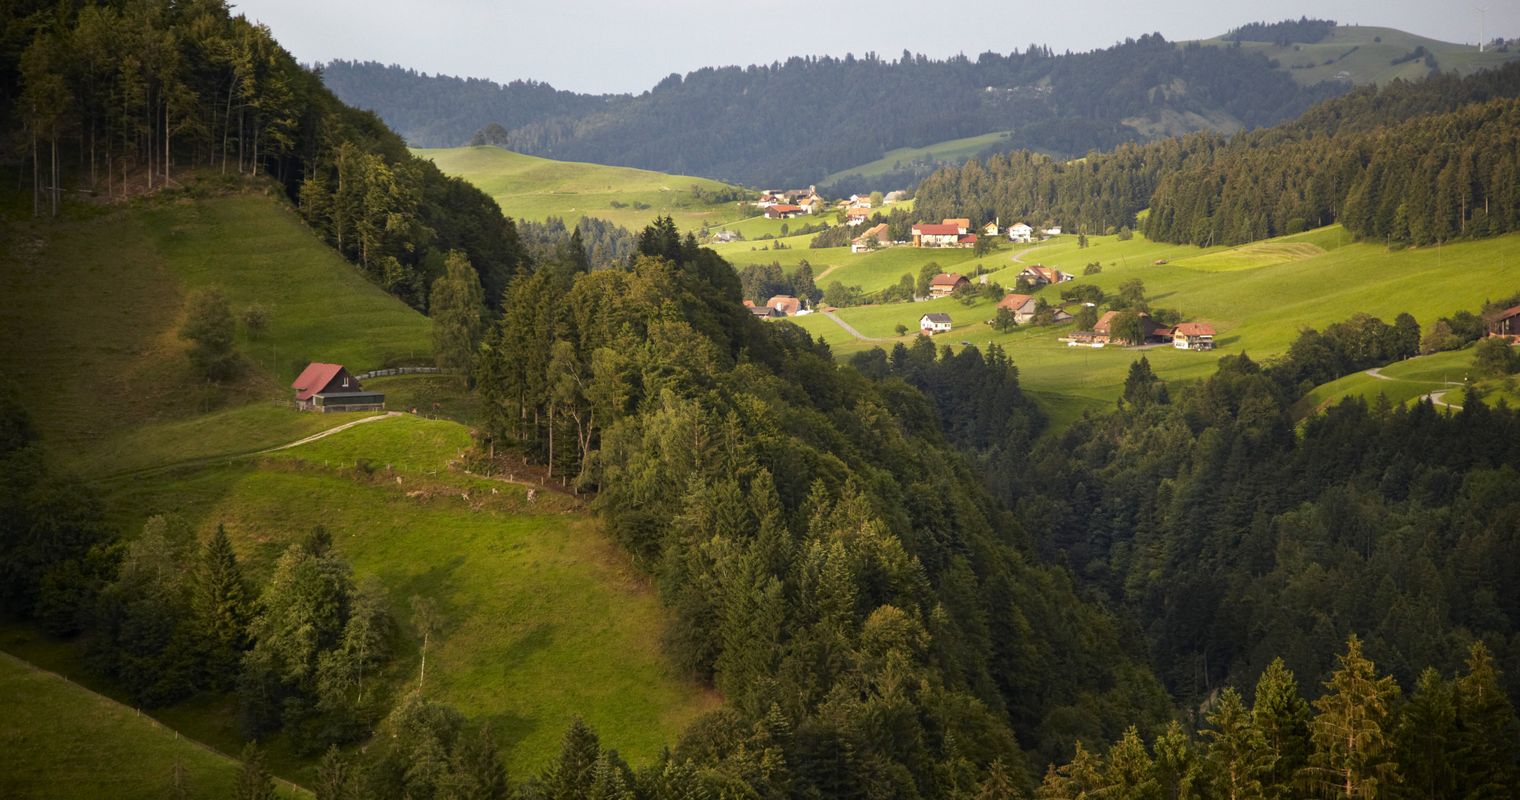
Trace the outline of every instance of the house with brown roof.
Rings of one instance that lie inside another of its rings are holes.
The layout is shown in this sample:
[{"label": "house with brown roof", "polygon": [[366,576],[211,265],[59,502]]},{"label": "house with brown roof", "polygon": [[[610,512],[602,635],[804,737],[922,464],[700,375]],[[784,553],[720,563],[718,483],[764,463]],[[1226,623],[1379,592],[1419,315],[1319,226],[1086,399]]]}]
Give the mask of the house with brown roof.
[{"label": "house with brown roof", "polygon": [[947,218],[942,220],[942,224],[947,225],[952,225],[956,227],[957,233],[962,235],[970,232],[971,222],[969,218]]},{"label": "house with brown roof", "polygon": [[1135,342],[1120,338],[1112,329],[1112,323],[1123,312],[1111,310],[1101,315],[1094,327],[1093,331],[1095,342],[1132,345],[1169,341],[1172,337],[1172,329],[1155,322],[1147,312],[1138,312],[1141,329],[1141,342]]},{"label": "house with brown roof", "polygon": [[853,207],[846,210],[846,224],[852,226],[857,226],[866,222],[870,217],[872,213],[870,207],[857,208]]},{"label": "house with brown roof", "polygon": [[892,242],[890,236],[888,223],[879,223],[867,230],[851,242],[851,253],[861,253],[880,248],[890,246]]},{"label": "house with brown roof", "polygon": [[961,234],[954,225],[920,223],[912,226],[912,246],[917,247],[955,247]]},{"label": "house with brown roof", "polygon": [[780,316],[794,316],[802,309],[802,304],[798,297],[784,295],[775,295],[767,301],[766,306],[779,313]]},{"label": "house with brown roof", "polygon": [[785,204],[776,204],[765,209],[765,217],[769,219],[790,219],[801,215],[807,212],[801,207],[797,205]]},{"label": "house with brown roof", "polygon": [[339,364],[311,362],[290,386],[295,390],[294,404],[297,409],[322,413],[348,411],[384,411],[384,397],[382,393],[364,391],[358,380]]},{"label": "house with brown roof", "polygon": [[1011,293],[1005,296],[997,305],[998,309],[1006,308],[1012,313],[1017,324],[1024,325],[1033,319],[1038,307],[1036,299],[1032,295]]},{"label": "house with brown roof", "polygon": [[1215,345],[1214,338],[1216,332],[1214,328],[1208,324],[1191,322],[1178,323],[1172,330],[1173,344],[1176,349],[1201,351],[1214,349]]},{"label": "house with brown roof", "polygon": [[1046,267],[1042,265],[1034,265],[1023,269],[1018,277],[1027,280],[1030,284],[1038,286],[1075,280],[1075,276],[1053,268]]},{"label": "house with brown roof", "polygon": [[1493,314],[1486,320],[1489,334],[1495,336],[1501,336],[1513,338],[1520,337],[1520,305]]},{"label": "house with brown roof", "polygon": [[941,273],[932,278],[929,285],[929,293],[931,298],[941,298],[951,296],[958,287],[971,285],[969,279],[957,273]]}]

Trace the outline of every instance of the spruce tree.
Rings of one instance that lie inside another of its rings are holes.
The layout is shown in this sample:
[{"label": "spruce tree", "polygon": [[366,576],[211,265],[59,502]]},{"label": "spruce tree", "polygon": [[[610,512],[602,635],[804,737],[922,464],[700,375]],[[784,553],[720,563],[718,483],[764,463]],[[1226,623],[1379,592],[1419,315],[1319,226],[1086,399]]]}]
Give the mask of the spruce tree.
[{"label": "spruce tree", "polygon": [[1291,797],[1294,777],[1307,760],[1310,712],[1308,704],[1301,695],[1295,677],[1280,657],[1271,662],[1258,680],[1251,714],[1253,723],[1263,735],[1270,757],[1270,767],[1262,778],[1266,795],[1271,798]]},{"label": "spruce tree", "polygon": [[506,771],[500,761],[495,740],[488,726],[482,728],[475,736],[461,737],[456,746],[444,795],[452,800],[503,800],[508,796],[509,785]]},{"label": "spruce tree", "polygon": [[1395,736],[1399,764],[1403,767],[1405,785],[1412,794],[1423,798],[1454,797],[1455,775],[1452,752],[1456,721],[1455,687],[1432,668],[1428,668],[1420,675],[1414,691],[1400,713]]},{"label": "spruce tree", "polygon": [[562,740],[561,752],[556,760],[549,768],[543,780],[545,800],[582,800],[590,790],[593,779],[593,771],[601,754],[600,744],[596,733],[578,716],[573,719]]},{"label": "spruce tree", "polygon": [[1219,796],[1225,800],[1255,800],[1267,796],[1261,779],[1269,774],[1275,759],[1265,737],[1246,709],[1238,692],[1232,687],[1222,692],[1218,701],[1207,717],[1210,727],[1201,732],[1209,741],[1206,759],[1207,772]]},{"label": "spruce tree", "polygon": [[1470,647],[1466,673],[1457,679],[1455,688],[1457,724],[1451,755],[1457,769],[1460,795],[1467,798],[1509,798],[1520,794],[1520,775],[1516,768],[1516,755],[1520,750],[1520,731],[1513,706],[1501,687],[1500,674],[1486,645],[1480,639]]},{"label": "spruce tree", "polygon": [[273,780],[265,765],[263,751],[253,742],[248,742],[241,753],[242,769],[234,787],[233,800],[275,800],[276,796]]},{"label": "spruce tree", "polygon": [[230,687],[235,678],[243,652],[247,647],[247,631],[250,613],[247,589],[234,550],[223,525],[219,525],[204,549],[196,578],[193,608],[196,631],[205,650],[203,666],[207,685],[214,690],[224,690]]},{"label": "spruce tree", "polygon": [[1102,795],[1125,800],[1160,800],[1160,787],[1153,773],[1153,762],[1135,726],[1131,726],[1109,750],[1102,776]]},{"label": "spruce tree", "polygon": [[1330,797],[1355,798],[1374,797],[1399,783],[1400,777],[1393,757],[1391,735],[1392,707],[1400,691],[1391,676],[1377,677],[1373,662],[1363,656],[1361,641],[1353,634],[1347,639],[1347,652],[1339,657],[1340,667],[1325,684],[1327,693],[1312,703],[1317,712],[1309,727],[1314,748],[1303,774],[1306,783],[1317,794]]},{"label": "spruce tree", "polygon": [[329,747],[318,765],[317,779],[314,788],[315,800],[351,800],[353,796],[353,777],[350,765],[335,745]]}]

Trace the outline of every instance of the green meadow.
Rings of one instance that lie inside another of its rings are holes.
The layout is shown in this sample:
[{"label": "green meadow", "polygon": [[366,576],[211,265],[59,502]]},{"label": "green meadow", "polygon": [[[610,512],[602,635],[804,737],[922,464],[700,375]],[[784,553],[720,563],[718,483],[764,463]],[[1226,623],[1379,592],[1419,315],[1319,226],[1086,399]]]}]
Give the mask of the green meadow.
[{"label": "green meadow", "polygon": [[[1078,275],[1077,283],[1091,282],[1112,296],[1124,280],[1140,278],[1152,305],[1180,310],[1186,319],[1211,323],[1220,331],[1216,354],[1177,351],[1167,346],[1144,350],[1158,373],[1171,380],[1195,380],[1211,373],[1218,356],[1244,352],[1258,359],[1283,353],[1303,327],[1321,327],[1363,311],[1390,320],[1407,310],[1424,326],[1458,309],[1476,310],[1486,300],[1520,290],[1520,234],[1422,249],[1391,250],[1381,244],[1355,243],[1335,226],[1231,250],[1151,243],[1138,234],[1128,241],[1095,236],[1087,248],[1078,247],[1074,237],[1060,237],[1020,253],[1024,263],[1043,263]],[[937,337],[954,347],[964,340],[980,345],[993,341],[1008,350],[1020,368],[1023,384],[1056,420],[1075,418],[1083,408],[1108,407],[1118,395],[1127,367],[1140,353],[1124,348],[1069,348],[1057,340],[1071,325],[996,333],[986,324],[994,308],[989,300],[967,307],[952,299],[929,302],[840,309],[838,315],[868,337],[894,337],[895,325],[905,324],[915,336],[919,317],[928,311],[948,311],[957,324],[951,335]],[[841,356],[884,343],[861,342],[822,315],[800,318],[799,324],[827,341]],[[1023,264],[1012,263],[989,278],[1009,288]],[[1037,293],[1059,304],[1059,287],[1046,286]],[[1096,261],[1103,266],[1100,274],[1083,276],[1083,266]]]},{"label": "green meadow", "polygon": [[696,229],[706,224],[714,226],[740,218],[737,202],[707,203],[695,198],[690,189],[695,185],[714,192],[729,189],[725,184],[704,178],[668,174],[633,168],[558,161],[520,154],[492,146],[431,149],[412,149],[417,156],[432,160],[443,172],[465,179],[493,197],[508,217],[540,221],[552,216],[572,223],[582,216],[602,218],[637,232],[661,214],[671,216],[682,229]]},{"label": "green meadow", "polygon": [[905,147],[891,150],[877,160],[842,170],[828,176],[821,184],[830,184],[850,176],[875,177],[906,167],[913,161],[936,161],[959,162],[968,159],[984,149],[1007,139],[1009,134],[1005,132],[993,132],[976,136],[938,142],[919,147]]},{"label": "green meadow", "polygon": [[[1479,52],[1475,45],[1444,42],[1388,28],[1370,26],[1342,25],[1336,27],[1326,39],[1316,43],[1281,46],[1266,42],[1241,42],[1242,49],[1260,53],[1274,60],[1300,84],[1309,85],[1328,80],[1350,80],[1358,84],[1385,83],[1396,79],[1417,80],[1426,76],[1430,70],[1421,58],[1395,65],[1391,62],[1422,46],[1435,55],[1438,69],[1444,72],[1458,72],[1465,75],[1483,69],[1497,66],[1517,57],[1517,53]],[[1223,46],[1234,44],[1217,37],[1203,43]]]},{"label": "green meadow", "polygon": [[[108,797],[123,800],[153,800],[177,796],[205,800],[223,800],[231,795],[241,767],[236,760],[199,746],[132,709],[95,694],[56,675],[0,654],[0,701],[11,724],[0,725],[0,794],[14,800],[33,800]],[[283,783],[276,787],[281,798],[311,797]]]}]

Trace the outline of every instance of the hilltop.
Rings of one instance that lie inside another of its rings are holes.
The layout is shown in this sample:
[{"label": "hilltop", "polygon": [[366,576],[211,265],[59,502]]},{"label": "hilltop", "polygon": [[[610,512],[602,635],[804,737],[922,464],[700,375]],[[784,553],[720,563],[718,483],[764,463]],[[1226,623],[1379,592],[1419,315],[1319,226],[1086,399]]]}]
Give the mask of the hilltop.
[{"label": "hilltop", "polygon": [[[1353,25],[1335,25],[1323,37],[1313,42],[1291,41],[1280,42],[1240,40],[1239,49],[1264,55],[1300,84],[1306,86],[1328,81],[1347,82],[1357,85],[1384,84],[1394,80],[1415,81],[1437,72],[1464,75],[1503,65],[1520,57],[1520,51],[1513,47],[1480,52],[1475,45],[1446,42],[1391,28]],[[1236,44],[1231,35],[1227,34],[1200,41],[1206,45],[1226,47]]]}]

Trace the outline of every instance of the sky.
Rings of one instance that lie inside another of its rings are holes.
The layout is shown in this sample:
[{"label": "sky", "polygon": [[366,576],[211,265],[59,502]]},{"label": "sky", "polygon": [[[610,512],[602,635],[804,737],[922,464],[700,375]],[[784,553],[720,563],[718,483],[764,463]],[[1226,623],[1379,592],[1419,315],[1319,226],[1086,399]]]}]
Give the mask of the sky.
[{"label": "sky", "polygon": [[583,93],[642,92],[666,76],[703,67],[777,62],[795,55],[860,55],[872,50],[888,60],[908,50],[938,58],[1025,49],[1034,42],[1059,52],[1092,50],[1152,31],[1172,40],[1209,38],[1249,21],[1309,17],[1396,28],[1445,41],[1477,43],[1482,28],[1488,37],[1520,38],[1520,3],[1515,0],[1458,0],[1435,14],[1430,0],[1212,0],[1066,0],[1051,4],[1022,0],[961,0],[950,5],[916,0],[535,0],[235,0],[234,10],[268,25],[281,43],[303,62],[349,59],[393,63],[427,72],[506,81],[528,78]]}]

